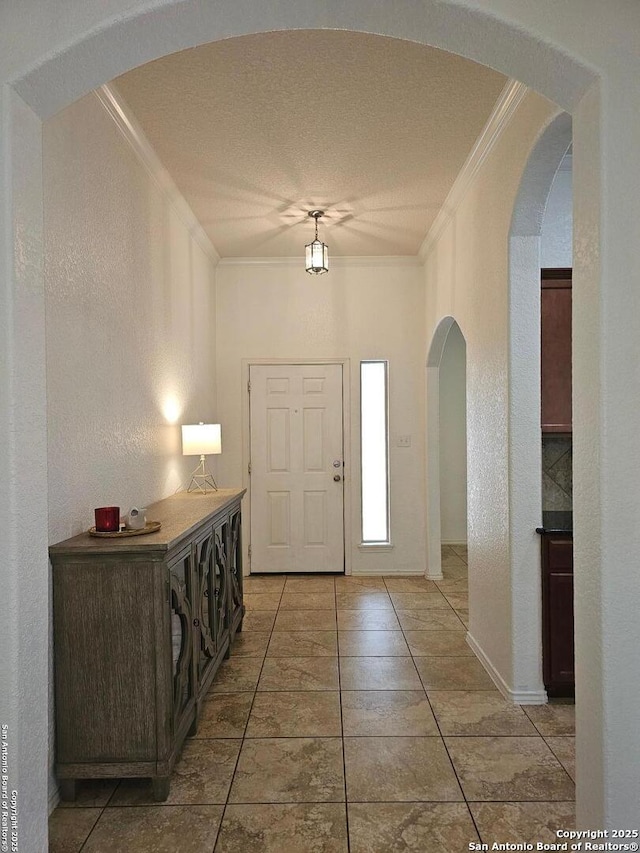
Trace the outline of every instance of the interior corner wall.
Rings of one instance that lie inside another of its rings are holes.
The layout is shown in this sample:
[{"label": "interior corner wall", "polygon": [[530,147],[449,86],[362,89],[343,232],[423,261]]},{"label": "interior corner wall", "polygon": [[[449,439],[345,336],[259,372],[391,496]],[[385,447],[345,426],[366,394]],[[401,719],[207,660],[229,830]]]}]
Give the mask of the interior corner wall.
[{"label": "interior corner wall", "polygon": [[[509,385],[519,379],[509,374],[509,344],[508,321],[509,295],[509,235],[514,202],[530,152],[540,132],[558,108],[539,95],[529,91],[476,174],[468,190],[429,249],[425,262],[427,348],[442,317],[455,317],[466,340],[467,364],[467,507],[469,559],[470,635],[496,677],[510,690],[514,662],[509,525],[510,511],[509,478]],[[531,483],[539,483],[540,470],[527,472]]]},{"label": "interior corner wall", "polygon": [[439,386],[439,399],[440,488],[441,543],[465,543],[467,539],[467,516],[466,493],[467,482],[466,459],[466,346],[458,325],[454,323],[447,336],[440,363]]},{"label": "interior corner wall", "polygon": [[[351,470],[345,471],[345,507],[350,505],[350,515],[345,521],[351,546],[348,553],[353,573],[425,573],[424,494],[424,287],[421,266],[413,262],[369,259],[332,264],[329,274],[313,277],[304,271],[302,254],[298,263],[221,263],[216,269],[218,398],[225,450],[221,457],[220,482],[226,486],[242,484],[248,460],[243,441],[243,360],[350,359],[350,434],[344,438],[350,448]],[[360,413],[359,362],[364,359],[389,359],[389,433],[390,505],[392,550],[360,549]],[[398,435],[411,435],[411,447],[398,447]]]},{"label": "interior corner wall", "polygon": [[43,135],[49,504],[49,543],[57,542],[90,527],[94,506],[119,505],[123,513],[172,494],[183,482],[194,460],[182,458],[178,423],[216,417],[214,263],[191,235],[95,96],[90,94],[45,122]]}]

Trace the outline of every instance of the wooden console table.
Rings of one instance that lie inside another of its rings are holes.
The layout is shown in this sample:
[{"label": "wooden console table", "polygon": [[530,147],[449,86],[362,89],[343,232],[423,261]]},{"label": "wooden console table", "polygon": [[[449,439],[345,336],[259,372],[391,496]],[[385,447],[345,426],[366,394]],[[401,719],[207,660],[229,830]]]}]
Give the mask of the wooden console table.
[{"label": "wooden console table", "polygon": [[222,660],[227,657],[236,632],[241,630],[244,611],[242,592],[241,499],[245,490],[219,490],[209,494],[181,493],[147,507],[147,518],[163,525],[157,533],[120,539],[98,538],[83,534],[52,546],[56,725],[56,770],[63,799],[74,799],[76,779],[114,777],[151,777],[156,801],[168,798],[171,771],[187,735],[195,734],[201,705]]}]

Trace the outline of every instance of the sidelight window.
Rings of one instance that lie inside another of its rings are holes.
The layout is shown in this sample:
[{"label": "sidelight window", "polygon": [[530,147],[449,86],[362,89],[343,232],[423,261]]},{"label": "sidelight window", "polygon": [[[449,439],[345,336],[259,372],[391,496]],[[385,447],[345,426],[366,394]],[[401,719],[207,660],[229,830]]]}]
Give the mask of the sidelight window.
[{"label": "sidelight window", "polygon": [[388,362],[384,360],[369,360],[361,362],[361,454],[362,544],[382,544],[389,543],[389,487],[388,464]]}]

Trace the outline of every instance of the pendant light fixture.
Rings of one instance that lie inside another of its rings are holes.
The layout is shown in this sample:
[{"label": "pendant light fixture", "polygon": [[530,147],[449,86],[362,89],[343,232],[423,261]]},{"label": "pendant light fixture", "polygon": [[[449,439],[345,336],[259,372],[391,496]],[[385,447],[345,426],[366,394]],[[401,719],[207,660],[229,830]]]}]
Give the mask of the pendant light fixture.
[{"label": "pendant light fixture", "polygon": [[306,255],[306,271],[311,274],[322,274],[328,272],[328,246],[318,239],[318,219],[324,215],[324,211],[320,210],[313,210],[308,212],[308,216],[315,219],[315,239],[309,244],[305,245]]}]

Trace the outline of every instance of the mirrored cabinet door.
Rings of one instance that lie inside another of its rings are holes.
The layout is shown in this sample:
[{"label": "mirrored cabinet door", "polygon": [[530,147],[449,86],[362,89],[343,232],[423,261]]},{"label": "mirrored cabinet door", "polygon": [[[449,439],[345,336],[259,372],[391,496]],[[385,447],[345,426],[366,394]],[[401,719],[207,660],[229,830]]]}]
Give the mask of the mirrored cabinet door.
[{"label": "mirrored cabinet door", "polygon": [[191,550],[169,566],[171,622],[172,673],[173,677],[174,731],[178,730],[183,714],[188,711],[190,701],[195,695],[195,688],[193,670],[193,616],[191,604],[192,598],[191,590],[192,576],[191,571],[192,559]]}]

